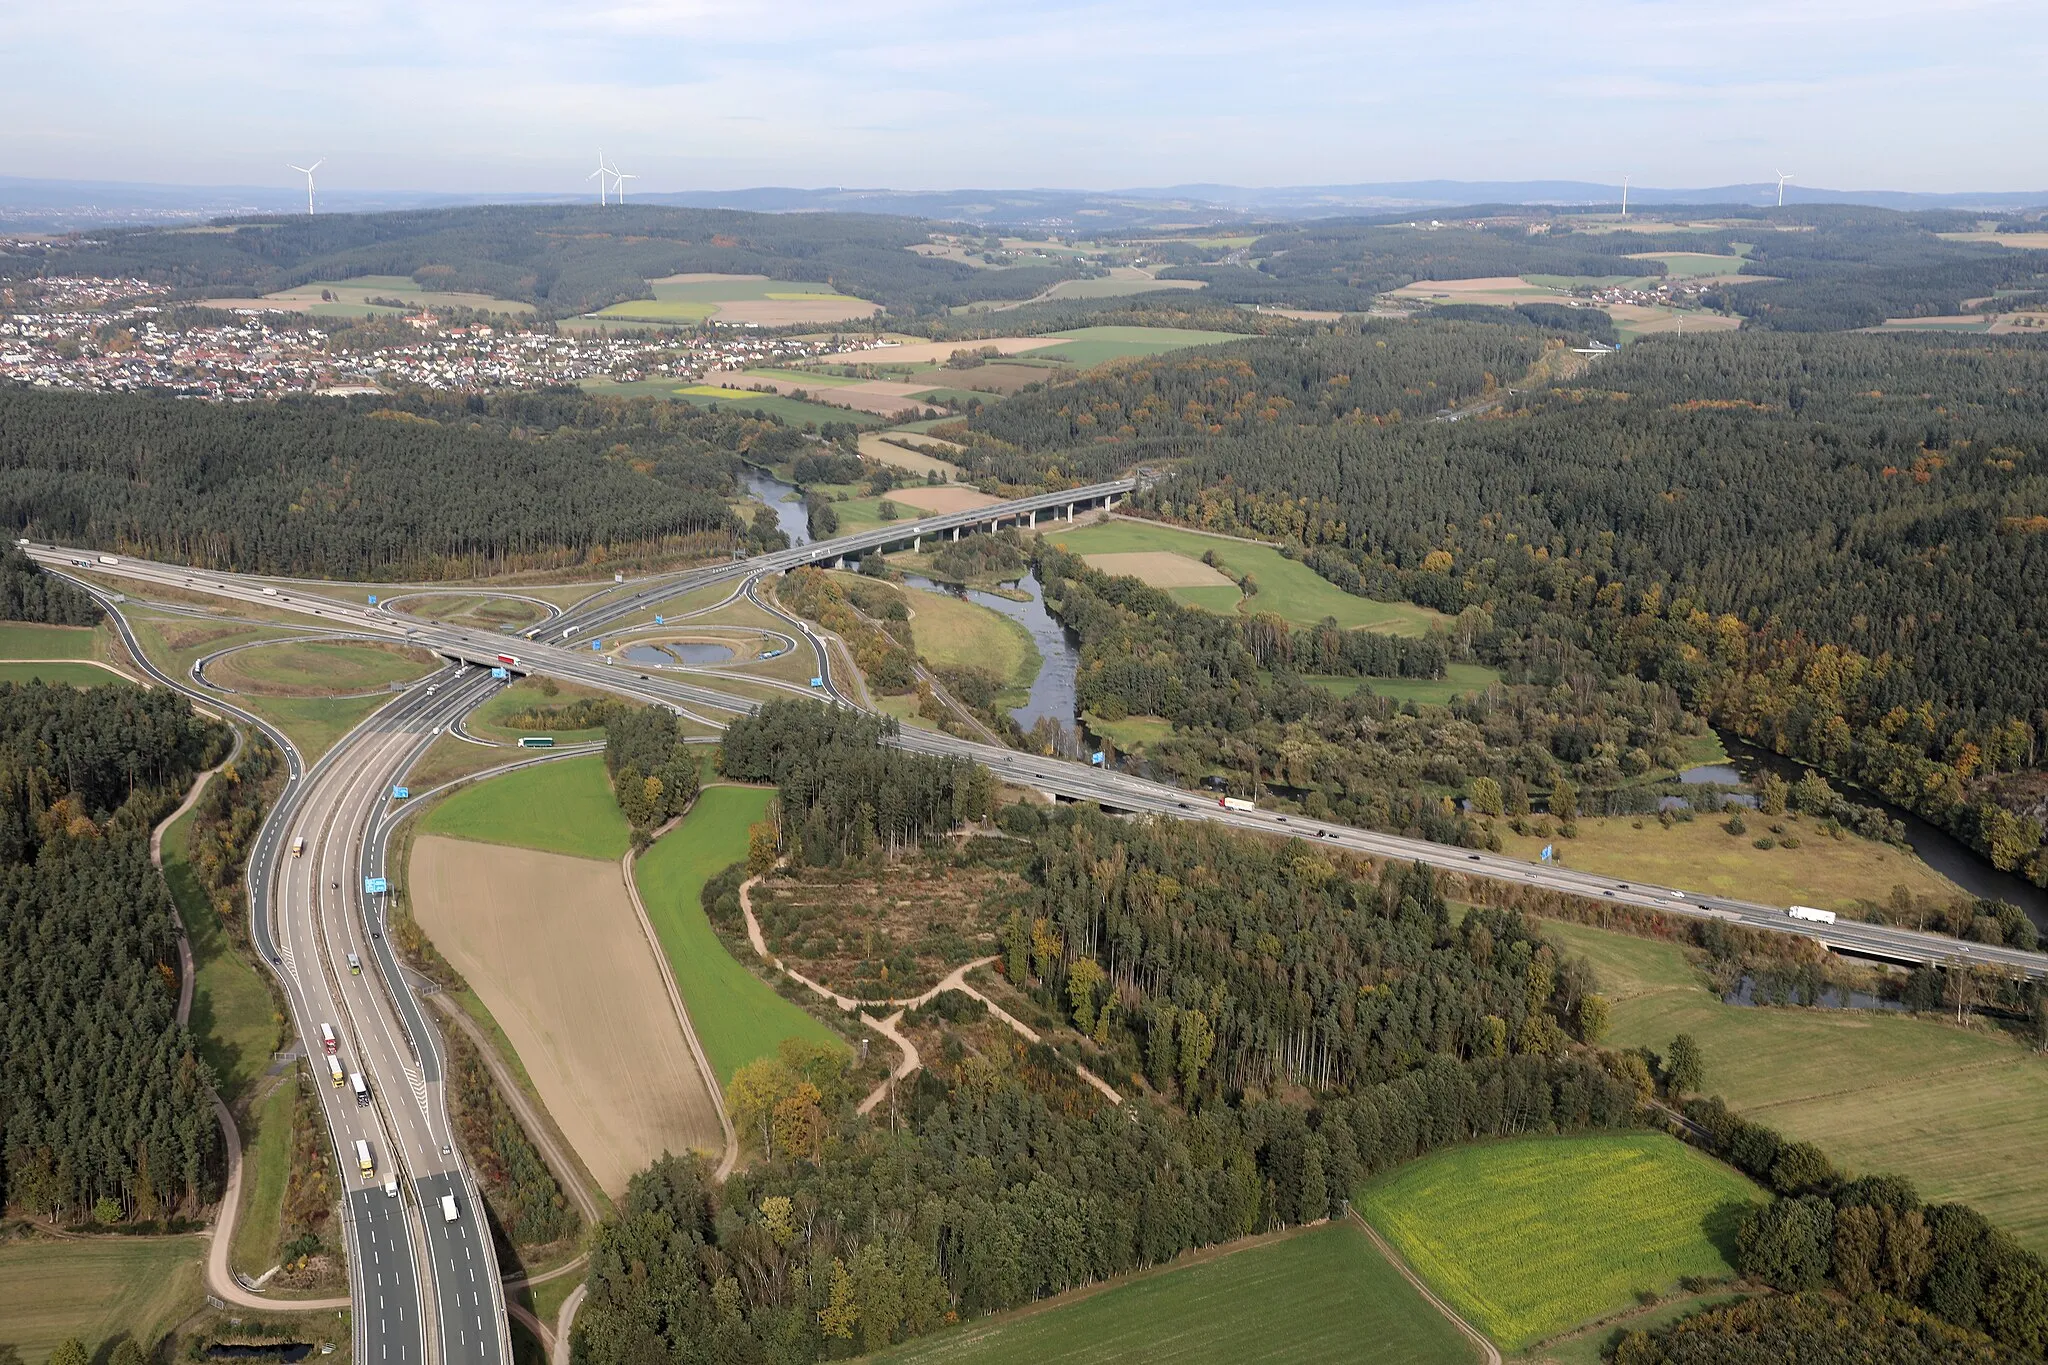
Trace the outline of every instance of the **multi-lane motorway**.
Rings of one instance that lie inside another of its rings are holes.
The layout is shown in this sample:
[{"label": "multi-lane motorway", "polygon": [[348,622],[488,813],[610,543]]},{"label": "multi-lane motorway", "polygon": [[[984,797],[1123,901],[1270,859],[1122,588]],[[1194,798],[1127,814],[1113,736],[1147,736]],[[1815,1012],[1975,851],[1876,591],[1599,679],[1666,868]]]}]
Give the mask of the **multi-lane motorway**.
[{"label": "multi-lane motorway", "polygon": [[[310,615],[337,632],[405,640],[458,663],[446,674],[415,687],[348,735],[307,773],[287,740],[253,716],[149,666],[152,675],[268,731],[287,752],[292,780],[261,835],[250,876],[255,941],[279,973],[317,1075],[323,1072],[321,1025],[336,1029],[345,1072],[360,1072],[370,1087],[369,1103],[359,1105],[351,1084],[320,1087],[348,1195],[358,1360],[399,1365],[505,1365],[509,1352],[498,1270],[477,1197],[450,1133],[438,1047],[382,932],[382,897],[364,892],[365,878],[381,876],[393,809],[389,791],[437,736],[490,693],[487,667],[511,657],[513,671],[555,677],[714,720],[750,712],[756,703],[700,673],[645,673],[562,643],[714,582],[748,593],[767,574],[1014,519],[1024,523],[1111,503],[1135,485],[1121,481],[952,514],[621,586],[531,629],[532,639],[454,626],[343,599],[321,584],[255,578],[45,546],[28,547],[31,555],[56,571],[78,570]],[[1782,907],[1631,882],[1273,812],[1226,808],[1210,797],[1118,772],[906,727],[895,741],[908,750],[980,761],[1010,783],[1126,811],[1213,821],[1258,833],[1298,837],[1373,856],[1416,861],[1464,875],[1810,936],[1839,951],[1897,962],[1969,962],[2038,977],[2048,976],[2048,956],[1846,920],[1831,925],[1790,920]],[[797,622],[834,697],[826,647],[806,623]],[[360,1172],[356,1141],[369,1143],[375,1170]],[[442,1195],[453,1195],[456,1217],[443,1217]]]}]

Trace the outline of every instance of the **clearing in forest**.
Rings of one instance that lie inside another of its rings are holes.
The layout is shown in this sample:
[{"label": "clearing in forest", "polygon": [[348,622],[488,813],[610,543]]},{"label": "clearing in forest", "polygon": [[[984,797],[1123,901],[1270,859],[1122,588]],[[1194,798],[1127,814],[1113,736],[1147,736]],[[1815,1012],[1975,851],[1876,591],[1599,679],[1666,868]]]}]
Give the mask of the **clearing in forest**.
[{"label": "clearing in forest", "polygon": [[1119,517],[1081,526],[1040,528],[1049,543],[1082,557],[1140,552],[1163,552],[1183,558],[1198,568],[1205,553],[1211,553],[1227,576],[1251,575],[1256,592],[1244,598],[1233,583],[1224,587],[1187,587],[1166,589],[1185,604],[1220,613],[1273,613],[1295,625],[1312,626],[1330,616],[1342,628],[1368,628],[1392,635],[1419,636],[1442,617],[1429,609],[1403,602],[1384,602],[1349,594],[1299,561],[1284,557],[1274,545],[1199,532],[1156,522]]},{"label": "clearing in forest", "polygon": [[1545,934],[1591,960],[1600,989],[1614,1002],[1607,1044],[1665,1051],[1680,1031],[1694,1035],[1706,1062],[1706,1087],[1744,1115],[1819,1146],[1853,1174],[1893,1173],[1912,1178],[1924,1199],[1969,1202],[2035,1253],[2048,1254],[2048,1166],[2039,1160],[2041,1125],[2048,1116],[2048,1059],[1985,1027],[1962,1030],[1941,1019],[1861,1010],[1737,1006],[1723,1003],[1683,948],[1671,943],[1554,921],[1543,924]]},{"label": "clearing in forest", "polygon": [[414,918],[439,951],[460,971],[504,1031],[547,1107],[598,1183],[615,1198],[622,1194],[630,1177],[665,1151],[721,1151],[723,1138],[717,1106],[699,1073],[615,863],[429,836],[414,841],[408,886]]},{"label": "clearing in forest", "polygon": [[1255,1361],[1346,1362],[1368,1359],[1405,1365],[1463,1365],[1478,1358],[1476,1349],[1390,1266],[1355,1224],[1340,1222],[1277,1237],[1252,1239],[1193,1252],[1176,1263],[1048,1299],[1032,1306],[919,1338],[875,1357],[892,1365],[939,1365],[968,1360],[980,1365],[1032,1365],[1044,1361],[1130,1365],[1231,1365]]},{"label": "clearing in forest", "polygon": [[1524,1138],[1442,1150],[1369,1182],[1358,1194],[1358,1208],[1427,1283],[1470,1323],[1508,1350],[1518,1349],[1631,1305],[1643,1291],[1667,1293],[1685,1276],[1715,1277],[1732,1273],[1736,1229],[1750,1205],[1764,1201],[1763,1192],[1737,1172],[1661,1133],[1622,1133],[1577,1137]]}]

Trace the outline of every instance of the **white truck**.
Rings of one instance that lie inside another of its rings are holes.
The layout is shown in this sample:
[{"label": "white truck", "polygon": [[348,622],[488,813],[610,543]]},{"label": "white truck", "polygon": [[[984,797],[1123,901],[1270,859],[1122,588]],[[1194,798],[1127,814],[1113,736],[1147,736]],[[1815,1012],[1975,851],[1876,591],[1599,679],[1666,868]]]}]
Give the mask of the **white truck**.
[{"label": "white truck", "polygon": [[441,1209],[444,1222],[451,1223],[458,1220],[459,1215],[456,1200],[452,1194],[443,1194],[440,1198]]},{"label": "white truck", "polygon": [[293,837],[291,848],[292,857],[300,857],[304,852],[306,841],[303,835]]},{"label": "white truck", "polygon": [[365,1140],[359,1139],[355,1141],[355,1150],[358,1162],[359,1170],[364,1175],[374,1174],[375,1166],[370,1147]]},{"label": "white truck", "polygon": [[103,565],[114,566],[119,564],[120,560],[115,556],[102,554],[98,556],[98,562]]},{"label": "white truck", "polygon": [[353,1093],[358,1107],[368,1107],[371,1102],[371,1095],[364,1078],[360,1072],[349,1074],[348,1081]]},{"label": "white truck", "polygon": [[1789,917],[1799,920],[1817,923],[1833,924],[1838,920],[1835,912],[1802,905],[1791,905],[1787,912]]},{"label": "white truck", "polygon": [[1253,811],[1258,809],[1252,801],[1240,798],[1228,797],[1221,797],[1218,804],[1223,808],[1238,811]]}]

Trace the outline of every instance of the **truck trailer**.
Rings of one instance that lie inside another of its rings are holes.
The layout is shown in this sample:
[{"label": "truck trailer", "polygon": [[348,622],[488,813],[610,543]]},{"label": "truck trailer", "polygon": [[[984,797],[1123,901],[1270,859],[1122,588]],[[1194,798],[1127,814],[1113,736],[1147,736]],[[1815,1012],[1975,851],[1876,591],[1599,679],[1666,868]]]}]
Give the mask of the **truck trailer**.
[{"label": "truck trailer", "polygon": [[321,1026],[321,1038],[324,1053],[329,1056],[335,1056],[338,1050],[338,1040],[331,1024],[323,1022]]},{"label": "truck trailer", "polygon": [[1800,920],[1818,923],[1833,924],[1838,920],[1835,912],[1802,905],[1792,905],[1788,910],[1789,917]]},{"label": "truck trailer", "polygon": [[1240,798],[1228,797],[1219,798],[1219,807],[1237,811],[1253,811],[1258,809],[1252,801]]}]

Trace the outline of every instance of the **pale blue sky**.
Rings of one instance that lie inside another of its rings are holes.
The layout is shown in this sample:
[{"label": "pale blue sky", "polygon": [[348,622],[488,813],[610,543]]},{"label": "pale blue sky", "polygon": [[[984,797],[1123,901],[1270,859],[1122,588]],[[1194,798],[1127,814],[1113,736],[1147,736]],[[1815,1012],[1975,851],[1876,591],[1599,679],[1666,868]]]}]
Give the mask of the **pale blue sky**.
[{"label": "pale blue sky", "polygon": [[965,3],[960,0],[594,0],[586,5],[527,0],[13,0],[0,6],[0,175],[288,185],[284,161],[324,156],[323,187],[538,191],[578,189],[600,146],[647,191],[779,184],[1100,188],[1205,181],[1266,185],[1394,180],[1576,178],[1678,187],[1764,180],[1781,167],[1812,187],[1936,190],[2048,188],[2048,7],[2043,0],[1591,0],[1361,0]]}]

